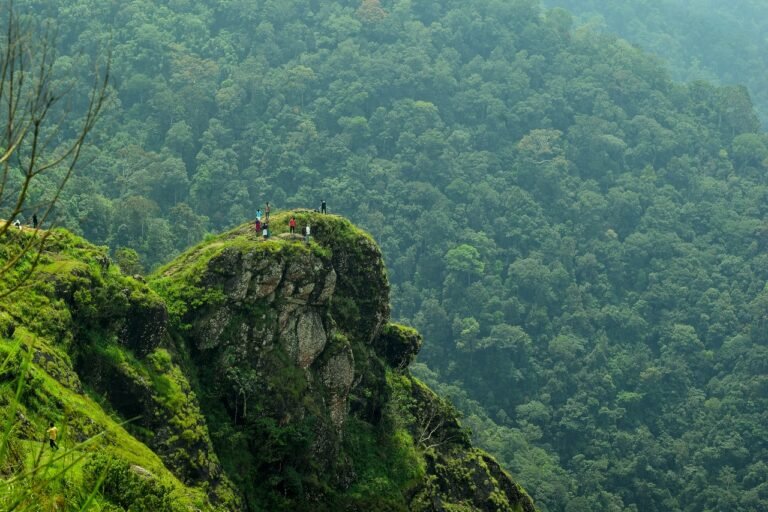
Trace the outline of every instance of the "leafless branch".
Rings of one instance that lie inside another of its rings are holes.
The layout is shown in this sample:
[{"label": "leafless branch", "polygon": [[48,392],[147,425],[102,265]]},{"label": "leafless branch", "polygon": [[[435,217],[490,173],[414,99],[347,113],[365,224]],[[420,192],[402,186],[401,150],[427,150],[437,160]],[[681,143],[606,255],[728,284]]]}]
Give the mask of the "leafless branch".
[{"label": "leafless branch", "polygon": [[431,401],[421,409],[418,419],[416,444],[426,450],[439,447],[453,440],[457,436],[451,435],[446,435],[446,419],[439,409],[439,405]]},{"label": "leafless branch", "polygon": [[[56,144],[65,130],[71,130],[69,120],[71,112],[57,105],[65,94],[73,94],[74,88],[68,87],[60,93],[54,90],[54,66],[56,59],[55,32],[46,26],[39,37],[31,24],[19,19],[10,0],[1,18],[5,25],[4,36],[0,40],[0,119],[4,119],[5,127],[0,126],[0,210],[6,218],[0,222],[0,237],[7,236],[9,230],[28,205],[30,195],[39,176],[48,175],[54,178],[52,193],[44,203],[34,205],[41,210],[37,225],[50,224],[49,218],[66,184],[76,169],[85,141],[93,129],[106,100],[110,76],[110,57],[104,70],[95,69],[95,80],[88,95],[87,107],[68,142]],[[23,237],[15,253],[8,255],[0,267],[0,278],[9,275],[11,270],[30,254],[32,265],[0,291],[0,298],[16,290],[30,277],[42,254],[49,232],[36,228],[32,236]]]}]

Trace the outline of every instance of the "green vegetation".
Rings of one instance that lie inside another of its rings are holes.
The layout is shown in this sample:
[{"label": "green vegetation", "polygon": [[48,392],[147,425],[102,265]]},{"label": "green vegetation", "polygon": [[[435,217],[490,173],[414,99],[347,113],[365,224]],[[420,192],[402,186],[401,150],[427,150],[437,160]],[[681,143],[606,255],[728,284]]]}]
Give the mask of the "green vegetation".
[{"label": "green vegetation", "polygon": [[662,0],[647,4],[623,0],[607,2],[589,0],[546,0],[544,4],[567,8],[593,30],[611,31],[667,60],[670,73],[676,78],[684,81],[705,80],[732,85],[746,85],[754,101],[764,126],[768,125],[768,91],[765,80],[768,67],[763,57],[768,50],[768,43],[764,36],[768,27],[768,7],[764,3],[745,0],[722,2],[707,0]]},{"label": "green vegetation", "polygon": [[[131,319],[136,316],[152,325],[152,312],[163,303],[144,285],[122,276],[114,266],[109,266],[105,248],[90,246],[81,239],[60,229],[49,235],[37,271],[25,286],[0,302],[4,333],[0,336],[0,395],[2,432],[0,509],[7,510],[17,501],[24,510],[79,510],[86,505],[116,512],[126,503],[125,493],[141,494],[159,507],[128,508],[124,510],[187,510],[192,506],[214,511],[204,489],[184,484],[166,468],[159,456],[135,435],[144,421],[121,413],[119,395],[122,384],[119,375],[100,372],[111,365],[148,382],[170,411],[186,411],[179,402],[189,403],[188,393],[180,393],[168,352],[157,348],[142,362],[132,353],[147,348]],[[28,231],[8,233],[2,245],[7,254],[16,254],[25,237],[40,236]],[[46,429],[51,421],[60,429],[60,451],[53,452],[47,445]],[[15,282],[13,272],[24,272],[35,254],[31,252],[1,285]],[[126,488],[114,489],[117,469],[123,473]],[[102,471],[106,459],[115,461],[107,472]],[[104,492],[96,492],[96,485],[104,477]],[[172,425],[178,417],[165,413]],[[146,473],[139,479],[134,471]]]},{"label": "green vegetation", "polygon": [[173,489],[169,486],[153,482],[151,475],[143,475],[133,470],[127,462],[107,455],[100,454],[92,458],[84,469],[86,484],[94,488],[99,487],[101,494],[113,505],[107,505],[106,510],[146,511],[169,512],[180,512],[186,509],[178,504],[178,500],[172,496]]},{"label": "green vegetation", "polygon": [[[329,216],[319,216],[315,246],[283,239],[287,216],[273,215],[273,240],[257,246],[264,254],[314,258],[337,269],[339,281],[329,314],[366,368],[358,376],[373,387],[352,391],[351,409],[370,420],[386,400],[380,367],[364,357],[363,335],[387,319],[389,305],[368,296],[374,286],[392,287],[392,317],[422,332],[421,377],[430,376],[454,397],[485,446],[497,453],[544,510],[758,510],[766,508],[767,409],[764,390],[768,265],[767,140],[744,87],[675,82],[658,60],[621,40],[574,25],[567,11],[542,9],[537,0],[440,2],[377,0],[227,2],[197,1],[97,3],[84,0],[24,1],[19,6],[61,21],[61,50],[56,72],[76,77],[89,71],[99,42],[111,33],[115,90],[98,145],[88,149],[89,166],[76,176],[56,211],[63,224],[112,250],[132,247],[151,270],[214,230],[229,229],[249,220],[267,200],[277,209],[316,207],[321,199],[374,235],[390,269],[345,265],[342,254],[373,254],[372,244]],[[191,266],[174,263],[157,271],[154,286],[168,300],[173,322],[193,325],[187,308],[212,306],[223,299],[216,288],[201,285],[193,266],[244,254],[223,246],[248,242],[246,226],[188,253]],[[43,293],[8,307],[12,318],[24,316],[38,333],[61,335],[61,346],[85,347],[94,337],[67,334],[70,313]],[[728,53],[720,42],[702,46],[713,61],[764,70],[760,41]],[[217,343],[219,331],[188,331],[173,357],[193,357],[195,336]],[[697,25],[666,9],[668,2],[633,6],[676,25]],[[99,318],[85,292],[70,296],[82,316]],[[761,34],[761,6],[742,11],[755,28],[728,33]],[[710,23],[732,6],[690,5]],[[329,240],[322,239],[323,222],[342,231]],[[701,38],[678,44],[688,59]],[[80,264],[72,264],[65,285],[75,285]],[[121,253],[125,268],[137,268],[131,254]],[[46,322],[33,320],[40,309],[52,314]],[[272,327],[280,319],[267,315],[261,327]],[[34,189],[30,201],[37,203],[45,190]],[[279,485],[295,485],[287,472]],[[153,351],[134,350],[139,361]],[[117,309],[126,302],[113,294]]]}]

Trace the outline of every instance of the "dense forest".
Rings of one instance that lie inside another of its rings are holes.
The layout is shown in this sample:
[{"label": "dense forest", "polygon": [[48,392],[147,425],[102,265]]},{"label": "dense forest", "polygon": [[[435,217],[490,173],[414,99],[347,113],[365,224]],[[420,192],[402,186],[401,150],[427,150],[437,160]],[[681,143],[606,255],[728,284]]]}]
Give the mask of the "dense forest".
[{"label": "dense forest", "polygon": [[[499,457],[546,511],[765,510],[768,505],[768,336],[768,181],[768,141],[744,86],[677,82],[661,61],[616,37],[575,25],[565,9],[543,9],[537,0],[342,0],[323,2],[294,0],[24,1],[18,7],[58,22],[60,53],[56,71],[75,93],[88,88],[90,72],[111,47],[113,92],[83,165],[59,204],[57,220],[95,243],[109,245],[120,264],[151,269],[210,232],[242,223],[268,200],[274,208],[317,207],[321,199],[371,232],[381,245],[391,274],[393,316],[425,334],[418,375],[454,398],[479,442]],[[695,39],[684,20],[658,10],[684,40]],[[722,59],[737,66],[739,47]]]},{"label": "dense forest", "polygon": [[768,5],[754,0],[734,0],[727,2],[712,0],[664,0],[651,2],[576,0],[546,0],[545,4],[552,7],[565,7],[591,28],[615,33],[669,61],[669,68],[674,78],[685,81],[708,80],[729,84],[745,84],[749,89],[764,126],[768,126],[768,89],[765,78],[768,74],[768,63],[765,58],[768,48],[768,41],[765,37],[768,26]]}]

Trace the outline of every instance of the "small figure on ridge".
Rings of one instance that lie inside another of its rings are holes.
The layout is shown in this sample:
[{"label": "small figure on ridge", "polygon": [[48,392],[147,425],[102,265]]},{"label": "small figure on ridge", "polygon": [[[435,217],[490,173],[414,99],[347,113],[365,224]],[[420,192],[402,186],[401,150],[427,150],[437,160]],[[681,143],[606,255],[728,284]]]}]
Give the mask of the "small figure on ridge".
[{"label": "small figure on ridge", "polygon": [[296,221],[294,217],[292,215],[289,222],[289,229],[291,234],[294,234],[295,232],[296,225]]},{"label": "small figure on ridge", "polygon": [[59,448],[56,442],[58,431],[57,427],[55,427],[52,421],[49,428],[46,432],[49,437],[49,444],[52,449],[58,450]]}]

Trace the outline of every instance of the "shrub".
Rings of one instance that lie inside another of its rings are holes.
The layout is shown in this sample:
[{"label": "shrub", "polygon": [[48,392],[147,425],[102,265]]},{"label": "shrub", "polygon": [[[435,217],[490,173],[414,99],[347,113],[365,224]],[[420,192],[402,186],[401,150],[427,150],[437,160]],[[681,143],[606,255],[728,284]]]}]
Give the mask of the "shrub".
[{"label": "shrub", "polygon": [[133,470],[127,462],[106,454],[99,454],[86,464],[84,468],[84,479],[87,487],[93,487],[102,479],[101,494],[103,498],[129,512],[180,512],[184,509],[175,504],[171,495],[172,488],[160,481],[156,477],[141,475]]}]

